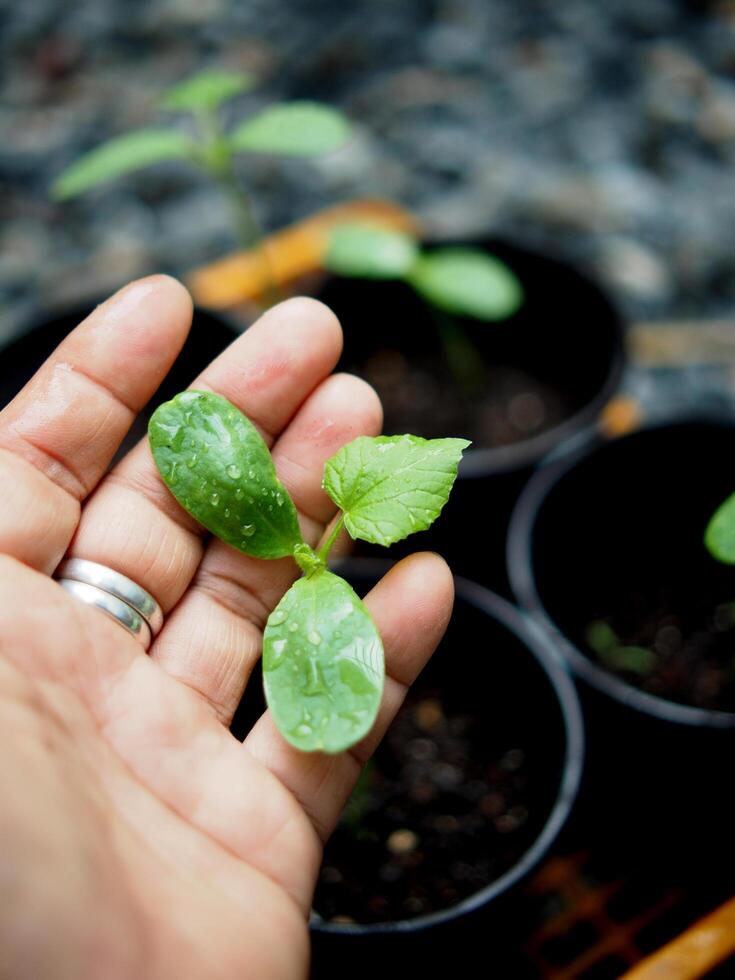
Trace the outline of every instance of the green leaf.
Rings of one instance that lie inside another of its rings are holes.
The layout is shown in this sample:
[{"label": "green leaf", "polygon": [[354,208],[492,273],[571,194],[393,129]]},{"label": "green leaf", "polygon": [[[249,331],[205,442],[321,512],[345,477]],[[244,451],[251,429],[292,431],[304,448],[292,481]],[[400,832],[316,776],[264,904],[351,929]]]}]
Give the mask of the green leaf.
[{"label": "green leaf", "polygon": [[711,518],[706,529],[704,539],[707,548],[715,559],[726,564],[735,564],[735,493],[724,501],[717,509]]},{"label": "green leaf", "polygon": [[325,267],[338,275],[382,279],[393,279],[405,277],[418,257],[418,244],[409,235],[364,224],[349,224],[345,223],[334,230],[330,238],[325,259]]},{"label": "green leaf", "polygon": [[255,79],[248,73],[216,69],[208,69],[200,72],[168,89],[163,95],[159,103],[162,109],[177,111],[196,111],[216,108],[220,103],[240,93],[250,90],[255,85]]},{"label": "green leaf", "polygon": [[277,477],[269,451],[255,427],[238,409],[221,396],[209,392],[185,391],[155,410],[149,424],[149,440],[154,459],[164,481],[183,508],[212,533],[244,553],[261,558],[277,558],[292,554],[295,547],[302,542],[294,503]]},{"label": "green leaf", "polygon": [[230,142],[234,150],[284,155],[307,156],[322,154],[336,149],[345,143],[351,132],[350,123],[342,113],[318,103],[304,102],[295,102],[277,105],[264,110],[234,129],[230,135]]},{"label": "green leaf", "polygon": [[590,623],[585,632],[585,638],[587,643],[597,655],[602,656],[621,644],[619,638],[611,626],[606,622],[602,620],[597,620]]},{"label": "green leaf", "polygon": [[347,582],[324,568],[295,581],[268,619],[263,642],[263,676],[266,699],[277,727],[287,741],[302,751],[342,752],[359,741],[371,730],[381,702],[384,677],[384,657],[381,639],[366,608]]},{"label": "green leaf", "polygon": [[340,449],[325,465],[323,488],[344,513],[345,526],[352,537],[387,546],[431,525],[448,499],[463,451],[471,443],[464,439],[448,438],[428,440],[411,435],[389,437],[360,437]]},{"label": "green leaf", "polygon": [[619,645],[600,654],[600,659],[609,669],[637,674],[642,677],[648,677],[658,665],[658,658],[654,651],[647,648],[633,645],[629,646]]},{"label": "green leaf", "polygon": [[186,136],[178,131],[165,129],[134,131],[103,144],[78,160],[63,172],[52,184],[51,194],[54,199],[61,200],[70,198],[94,186],[131,172],[165,160],[190,158],[192,154],[192,144]]},{"label": "green leaf", "polygon": [[523,292],[520,282],[511,270],[499,260],[477,249],[457,247],[446,247],[423,253],[410,272],[408,280],[427,301],[450,313],[490,321],[505,319],[517,311],[523,300]]}]

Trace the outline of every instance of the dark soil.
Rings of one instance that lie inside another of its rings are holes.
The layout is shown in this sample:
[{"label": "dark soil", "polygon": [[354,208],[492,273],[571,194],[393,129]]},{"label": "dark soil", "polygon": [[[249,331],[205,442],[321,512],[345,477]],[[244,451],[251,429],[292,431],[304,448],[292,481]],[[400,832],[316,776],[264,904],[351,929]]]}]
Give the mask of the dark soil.
[{"label": "dark soil", "polygon": [[482,363],[479,367],[479,379],[465,389],[457,383],[438,351],[418,352],[409,360],[398,350],[382,347],[363,364],[354,366],[354,370],[371,383],[380,396],[385,411],[385,429],[389,432],[408,432],[434,438],[447,433],[463,435],[480,448],[509,445],[542,433],[560,424],[572,414],[575,406],[567,395],[550,384],[546,384],[520,368]]},{"label": "dark soil", "polygon": [[[621,343],[619,321],[604,295],[571,267],[546,256],[502,242],[489,240],[471,243],[507,263],[523,285],[524,301],[517,313],[503,321],[488,323],[468,318],[449,318],[432,310],[405,283],[329,278],[318,296],[335,311],[343,326],[346,343],[340,367],[367,379],[379,392],[385,411],[384,432],[412,433],[426,437],[456,436],[471,439],[475,448],[503,447],[529,440],[559,426],[597,401],[616,373]],[[454,367],[447,345],[455,351]]]},{"label": "dark soil", "polygon": [[349,803],[339,827],[328,844],[314,902],[315,909],[328,921],[369,923],[407,919],[445,909],[486,886],[514,864],[529,845],[529,808],[534,805],[524,746],[517,742],[485,741],[482,720],[465,712],[445,710],[439,690],[414,695],[404,708]]},{"label": "dark soil", "polygon": [[446,909],[488,885],[513,866],[535,841],[557,800],[567,745],[559,700],[542,665],[517,634],[464,596],[464,584],[458,579],[455,609],[444,639],[409,694],[348,805],[339,826],[327,845],[313,907],[328,921],[370,923],[408,920]]},{"label": "dark soil", "polygon": [[702,590],[695,582],[689,581],[674,585],[659,585],[646,593],[638,591],[625,594],[599,618],[609,623],[624,645],[648,650],[651,656],[638,663],[633,657],[635,669],[626,669],[625,663],[615,663],[615,651],[597,658],[607,669],[648,693],[679,703],[712,710],[735,711],[735,574],[730,589],[707,582],[709,588]]},{"label": "dark soil", "polygon": [[[701,420],[656,427],[598,447],[566,472],[548,492],[537,516],[533,540],[533,561],[538,595],[551,618],[589,658],[636,687],[672,702],[713,710],[735,712],[735,569],[713,559],[703,543],[705,528],[716,507],[732,492],[735,425]],[[602,650],[590,631],[600,627],[612,629],[612,649]]]}]

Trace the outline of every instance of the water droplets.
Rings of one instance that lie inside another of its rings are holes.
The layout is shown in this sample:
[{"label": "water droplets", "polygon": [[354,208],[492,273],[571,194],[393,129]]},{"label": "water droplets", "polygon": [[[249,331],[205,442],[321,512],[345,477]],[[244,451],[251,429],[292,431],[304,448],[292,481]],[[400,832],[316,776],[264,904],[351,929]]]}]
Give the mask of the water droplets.
[{"label": "water droplets", "polygon": [[269,625],[274,626],[280,625],[286,621],[288,617],[288,615],[285,611],[280,609],[276,609],[270,616],[268,621]]},{"label": "water droplets", "polygon": [[289,632],[294,633],[298,630],[298,623],[294,621],[293,621],[289,623],[288,628]]},{"label": "water droplets", "polygon": [[193,453],[186,457],[185,461],[186,465],[189,469],[193,469],[196,465],[198,460],[197,454]]},{"label": "water droplets", "polygon": [[248,477],[251,481],[255,481],[256,479],[256,474],[254,469],[250,468],[248,471]]},{"label": "water droplets", "polygon": [[220,500],[220,496],[218,492],[214,492],[210,494],[209,500],[211,505],[215,507],[219,505]]},{"label": "water droplets", "polygon": [[242,500],[244,493],[243,489],[241,487],[237,487],[235,491],[235,497],[237,501]]},{"label": "water droplets", "polygon": [[243,524],[240,529],[240,532],[243,537],[246,538],[252,537],[255,532],[255,525],[251,524]]},{"label": "water droplets", "polygon": [[318,646],[322,641],[322,637],[315,629],[311,629],[307,635],[307,640],[313,645]]},{"label": "water droplets", "polygon": [[242,473],[241,468],[234,464],[231,464],[226,467],[226,472],[229,477],[233,479],[237,479],[241,477]]}]

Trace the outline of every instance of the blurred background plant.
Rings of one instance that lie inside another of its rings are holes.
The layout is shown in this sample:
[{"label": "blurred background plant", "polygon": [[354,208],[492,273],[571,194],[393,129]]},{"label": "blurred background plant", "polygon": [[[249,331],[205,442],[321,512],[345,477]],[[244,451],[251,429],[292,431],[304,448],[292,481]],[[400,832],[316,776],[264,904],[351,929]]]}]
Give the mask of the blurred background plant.
[{"label": "blurred background plant", "polygon": [[47,186],[65,167],[106,139],[149,124],[156,93],[207,64],[259,77],[261,88],[237,94],[222,108],[225,125],[274,101],[325,101],[358,120],[356,138],[334,153],[314,160],[305,181],[302,160],[253,155],[247,173],[261,223],[271,230],[344,197],[375,195],[399,200],[415,212],[430,235],[465,238],[494,232],[580,262],[605,282],[629,316],[652,318],[729,314],[735,301],[735,12],[727,1],[697,4],[664,0],[624,0],[615,4],[590,4],[583,0],[480,0],[315,2],[287,0],[26,0],[20,3],[0,2],[0,126],[1,130],[0,337],[11,335],[41,307],[77,303],[101,294],[133,276],[161,268],[179,275],[226,252],[231,245],[227,209],[207,180],[173,161],[62,205],[48,201]]},{"label": "blurred background plant", "polygon": [[350,127],[345,115],[316,102],[287,102],[266,108],[227,131],[222,124],[220,106],[229,99],[252,88],[255,80],[247,73],[210,69],[193,75],[164,92],[158,104],[164,111],[186,114],[194,119],[194,132],[171,126],[135,130],[107,141],[73,163],[52,183],[51,194],[57,200],[66,200],[108,181],[165,161],[185,161],[203,170],[224,193],[238,245],[244,249],[256,248],[265,267],[263,278],[273,299],[279,292],[268,268],[267,250],[263,249],[263,231],[255,215],[249,191],[236,163],[238,156],[249,153],[299,157],[310,157],[337,149],[349,139]]},{"label": "blurred background plant", "polygon": [[330,235],[324,262],[326,269],[345,278],[403,281],[427,303],[443,352],[445,361],[459,387],[469,394],[481,384],[484,376],[482,355],[460,323],[459,317],[468,317],[476,321],[494,323],[506,320],[518,310],[523,301],[523,288],[517,277],[504,262],[478,248],[463,246],[446,246],[427,251],[421,248],[419,241],[408,233],[384,229],[365,224],[346,222],[337,226]]}]

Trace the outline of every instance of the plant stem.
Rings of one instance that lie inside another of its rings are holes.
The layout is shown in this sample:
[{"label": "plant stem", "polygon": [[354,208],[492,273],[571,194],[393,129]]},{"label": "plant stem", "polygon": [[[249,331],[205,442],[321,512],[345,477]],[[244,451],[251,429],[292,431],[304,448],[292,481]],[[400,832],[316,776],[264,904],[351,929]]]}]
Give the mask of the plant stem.
[{"label": "plant stem", "polygon": [[482,379],[482,358],[478,349],[455,318],[444,314],[432,307],[432,315],[447,363],[454,380],[463,393],[471,394],[480,386]]},{"label": "plant stem", "polygon": [[284,298],[278,286],[265,245],[263,232],[253,210],[250,197],[243,187],[235,168],[233,154],[226,136],[222,131],[216,112],[204,111],[198,117],[204,147],[203,166],[232,204],[234,215],[234,225],[237,241],[245,251],[251,251],[258,257],[262,269],[264,285],[261,304],[265,309]]},{"label": "plant stem", "polygon": [[344,515],[340,514],[326,540],[317,553],[317,557],[326,565],[331,550],[344,526]]}]

